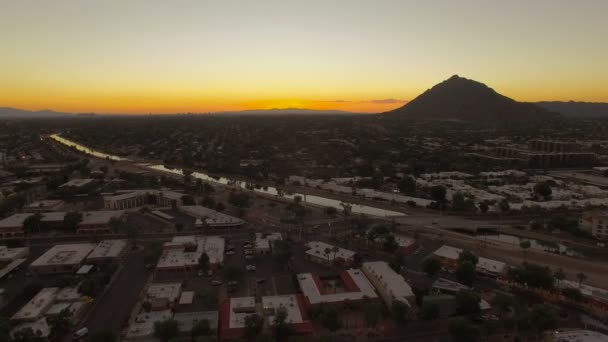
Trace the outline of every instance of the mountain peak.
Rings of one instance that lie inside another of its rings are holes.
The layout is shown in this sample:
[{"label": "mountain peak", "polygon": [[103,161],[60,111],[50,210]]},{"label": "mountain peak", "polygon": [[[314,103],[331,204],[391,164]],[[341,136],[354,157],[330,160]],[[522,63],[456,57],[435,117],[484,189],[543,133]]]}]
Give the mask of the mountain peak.
[{"label": "mountain peak", "polygon": [[388,113],[414,119],[452,119],[468,121],[516,121],[547,118],[555,115],[548,111],[530,103],[519,102],[498,93],[483,83],[455,75],[432,87],[405,105]]}]

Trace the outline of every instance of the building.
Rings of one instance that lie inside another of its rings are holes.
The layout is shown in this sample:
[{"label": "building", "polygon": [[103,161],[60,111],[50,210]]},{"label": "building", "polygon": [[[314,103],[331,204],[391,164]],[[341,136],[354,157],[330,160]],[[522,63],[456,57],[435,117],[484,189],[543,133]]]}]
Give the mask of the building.
[{"label": "building", "polygon": [[0,246],[0,279],[4,278],[4,277],[24,263],[26,261],[29,254],[29,248],[25,247],[19,248],[9,248],[5,246]]},{"label": "building", "polygon": [[178,209],[183,213],[193,217],[200,220],[208,227],[218,228],[221,227],[232,227],[239,226],[245,224],[245,221],[235,217],[221,213],[215,210],[201,206],[197,205],[193,205],[189,206],[180,206]]},{"label": "building", "polygon": [[581,220],[579,225],[582,230],[587,232],[593,236],[599,239],[608,239],[608,211],[591,211],[583,213]]},{"label": "building", "polygon": [[146,297],[143,301],[150,304],[151,309],[157,311],[161,310],[172,309],[176,305],[179,298],[181,294],[181,283],[156,283],[149,285],[146,291]]},{"label": "building", "polygon": [[122,210],[135,208],[144,206],[171,207],[182,205],[182,198],[184,194],[180,192],[165,190],[143,189],[145,190],[132,190],[122,191],[114,195],[103,196],[104,202],[104,208],[115,210]]},{"label": "building", "polygon": [[608,290],[584,284],[579,284],[578,282],[567,280],[561,280],[559,283],[559,287],[563,289],[570,288],[578,289],[584,297],[586,302],[592,307],[600,309],[605,312],[608,311]]},{"label": "building", "polygon": [[11,320],[16,321],[29,321],[31,322],[36,321],[43,317],[46,312],[54,303],[56,294],[58,293],[60,289],[56,287],[50,288],[44,288],[37,294],[27,303],[18,311],[11,317]]},{"label": "building", "polygon": [[572,330],[558,330],[550,334],[549,341],[556,342],[608,342],[608,335],[595,331],[579,329],[574,329]]},{"label": "building", "polygon": [[575,152],[580,151],[581,147],[580,145],[574,142],[568,142],[551,140],[533,139],[528,142],[529,149],[533,151],[553,152],[562,153],[571,152]]},{"label": "building", "polygon": [[1,220],[0,221],[0,235],[3,237],[18,237],[24,235],[23,224],[26,218],[32,215],[32,213],[20,213],[18,214],[14,214]]},{"label": "building", "polygon": [[90,178],[85,179],[73,179],[59,186],[59,191],[67,193],[76,193],[92,188],[96,183],[97,185],[97,180]]},{"label": "building", "polygon": [[411,301],[415,301],[415,296],[410,286],[401,275],[397,274],[386,262],[380,261],[376,261],[372,262],[364,262],[361,268],[363,272],[374,286],[389,308],[396,300],[409,306]]},{"label": "building", "polygon": [[90,263],[100,264],[108,262],[117,262],[121,260],[126,253],[127,249],[127,240],[101,240],[89,255],[87,256],[86,261]]},{"label": "building", "polygon": [[156,269],[160,272],[172,273],[175,272],[184,272],[197,271],[200,257],[203,253],[207,254],[209,261],[209,267],[212,269],[218,269],[223,265],[225,244],[225,240],[219,236],[175,236],[171,242],[165,243],[163,253],[158,262]]},{"label": "building", "polygon": [[95,244],[81,243],[83,244],[72,244],[56,245],[50,249],[29,265],[30,271],[35,274],[71,273],[77,271],[80,267],[85,259],[95,247]]},{"label": "building", "polygon": [[218,330],[218,324],[219,320],[218,315],[218,311],[205,311],[203,312],[183,312],[175,313],[173,317],[174,320],[177,321],[180,334],[190,336],[192,329],[198,322],[206,320],[209,324],[210,330],[217,332]]},{"label": "building", "polygon": [[94,211],[82,212],[82,221],[78,224],[76,234],[88,234],[111,233],[110,222],[114,219],[120,219],[124,215],[124,211],[120,210],[103,210],[99,211]]},{"label": "building", "polygon": [[31,330],[34,334],[36,336],[42,339],[46,339],[50,336],[51,332],[51,328],[48,323],[46,318],[44,317],[32,322],[24,322],[18,325],[11,331],[11,335],[14,339],[21,332],[27,330]]},{"label": "building", "polygon": [[220,340],[231,340],[243,337],[245,330],[245,321],[247,317],[256,314],[264,318],[267,327],[271,329],[274,324],[275,316],[279,310],[285,310],[286,314],[286,322],[295,334],[310,334],[313,330],[312,324],[308,317],[305,303],[302,297],[298,295],[283,295],[279,296],[267,296],[261,297],[261,303],[256,303],[255,297],[244,297],[230,298],[221,305],[220,312]]},{"label": "building", "polygon": [[37,212],[43,213],[44,212],[58,211],[64,208],[65,202],[61,200],[43,200],[37,201],[31,203],[23,208],[23,211],[28,212],[36,213]]},{"label": "building", "polygon": [[364,273],[358,269],[350,269],[341,273],[337,276],[329,276],[321,277],[317,274],[308,273],[297,274],[297,279],[300,289],[308,305],[317,305],[322,303],[331,304],[341,304],[345,302],[365,301],[376,300],[378,296],[372,284]]},{"label": "building", "polygon": [[56,164],[50,163],[48,164],[33,164],[27,167],[26,172],[28,174],[48,174],[57,173],[62,171],[68,168],[68,164]]},{"label": "building", "polygon": [[351,265],[354,261],[355,252],[319,241],[312,241],[305,244],[309,249],[305,253],[305,258],[311,261],[325,265],[339,264],[344,265]]},{"label": "building", "polygon": [[[506,263],[481,257],[478,257],[478,262],[476,266],[476,269],[478,273],[489,276],[496,277],[502,274],[506,271],[507,267]],[[439,259],[445,267],[451,268],[453,269],[457,267],[459,256],[463,250],[459,248],[444,245],[434,252],[433,256]]]},{"label": "building", "polygon": [[130,325],[127,330],[126,337],[127,340],[137,340],[148,339],[153,338],[154,330],[154,326],[156,322],[161,322],[173,318],[173,313],[169,310],[164,310],[158,311],[143,312],[137,315]]},{"label": "building", "polygon": [[604,166],[600,166],[602,167],[593,167],[592,170],[592,174],[599,176],[606,177],[608,177],[608,167]]},{"label": "building", "polygon": [[254,250],[256,254],[265,255],[271,254],[272,252],[273,245],[275,241],[282,240],[282,235],[278,232],[268,234],[260,233],[256,233],[255,244],[255,248]]}]

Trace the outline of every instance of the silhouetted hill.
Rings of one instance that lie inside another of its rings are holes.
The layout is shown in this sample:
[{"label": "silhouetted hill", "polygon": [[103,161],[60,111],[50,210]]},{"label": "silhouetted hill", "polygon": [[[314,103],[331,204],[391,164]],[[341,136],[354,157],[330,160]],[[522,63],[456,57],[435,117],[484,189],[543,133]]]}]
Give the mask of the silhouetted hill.
[{"label": "silhouetted hill", "polygon": [[455,75],[450,78],[436,85],[403,106],[384,114],[391,115],[399,115],[405,118],[414,119],[447,120],[482,121],[521,121],[539,119],[544,119],[558,115],[534,104],[519,102],[498,93],[484,84]]},{"label": "silhouetted hill", "polygon": [[553,101],[544,101],[536,103],[539,106],[548,110],[562,114],[566,117],[585,118],[593,118],[604,117],[608,118],[608,103],[584,102],[577,102],[571,101],[567,102]]},{"label": "silhouetted hill", "polygon": [[31,111],[7,107],[0,107],[0,118],[36,118],[55,117],[59,117],[70,116],[74,114],[68,113],[56,112],[51,110]]}]

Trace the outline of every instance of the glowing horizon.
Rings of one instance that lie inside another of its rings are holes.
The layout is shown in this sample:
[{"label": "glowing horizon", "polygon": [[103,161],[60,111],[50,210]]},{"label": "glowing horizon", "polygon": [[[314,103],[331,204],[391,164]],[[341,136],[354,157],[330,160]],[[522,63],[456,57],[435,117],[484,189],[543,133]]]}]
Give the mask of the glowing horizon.
[{"label": "glowing horizon", "polygon": [[178,3],[142,0],[93,2],[59,0],[53,1],[0,1],[0,39],[3,43],[0,67],[0,106],[32,110],[50,109],[54,111],[138,114],[156,113],[213,112],[277,108],[301,108],[375,113],[397,108],[434,85],[456,74],[485,83],[500,93],[520,101],[570,101],[608,102],[608,44],[604,44],[608,31],[604,16],[608,11],[608,1],[588,0],[578,3],[566,0],[491,2],[480,0],[458,1],[325,1],[315,0],[291,3],[275,0],[260,2],[238,1],[182,1]]}]

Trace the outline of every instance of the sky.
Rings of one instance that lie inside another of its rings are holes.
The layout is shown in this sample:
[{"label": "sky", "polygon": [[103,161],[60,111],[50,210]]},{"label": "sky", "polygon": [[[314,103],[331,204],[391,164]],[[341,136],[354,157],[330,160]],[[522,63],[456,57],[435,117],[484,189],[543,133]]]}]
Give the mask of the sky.
[{"label": "sky", "polygon": [[380,112],[399,107],[435,84],[455,74],[483,82],[501,93],[520,101],[565,100],[608,102],[608,0],[459,0],[354,0],[166,1],[144,0],[65,1],[1,0],[0,8],[0,106],[37,110],[48,109],[73,112],[140,113],[209,112],[251,109],[289,108],[334,109],[362,112]]}]

